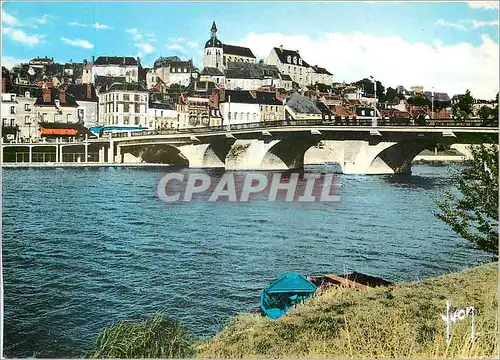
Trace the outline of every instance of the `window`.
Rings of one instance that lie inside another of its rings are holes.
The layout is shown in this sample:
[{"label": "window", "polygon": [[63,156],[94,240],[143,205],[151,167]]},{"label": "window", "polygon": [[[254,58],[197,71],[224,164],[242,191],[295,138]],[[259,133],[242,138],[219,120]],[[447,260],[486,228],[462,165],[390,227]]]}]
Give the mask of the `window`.
[{"label": "window", "polygon": [[14,127],[15,119],[12,119],[11,117],[10,122],[10,126],[13,127]]},{"label": "window", "polygon": [[5,127],[7,126],[7,120],[8,119],[4,118],[2,120],[2,126]]},{"label": "window", "polygon": [[30,92],[28,91],[25,92],[25,97],[28,98],[30,97]]},{"label": "window", "polygon": [[31,124],[30,117],[31,116],[27,115],[25,117],[25,124]]},{"label": "window", "polygon": [[12,106],[10,108],[10,114],[15,114],[15,108],[16,107]]},{"label": "window", "polygon": [[115,108],[115,112],[118,112],[118,103]]},{"label": "window", "polygon": [[127,113],[130,111],[129,108],[129,103],[124,103],[123,106],[123,110],[126,114]]},{"label": "window", "polygon": [[48,115],[47,113],[43,113],[42,116],[43,122],[47,122],[48,120]]},{"label": "window", "polygon": [[140,113],[140,105],[136,103],[135,106],[135,113]]},{"label": "window", "polygon": [[361,115],[364,116],[365,114],[365,110],[361,110]]},{"label": "window", "polygon": [[25,111],[30,111],[31,109],[30,108],[30,104],[25,104]]},{"label": "window", "polygon": [[135,125],[139,125],[140,123],[140,117],[139,116],[135,116]]},{"label": "window", "polygon": [[299,64],[302,65],[302,59],[299,59]]},{"label": "window", "polygon": [[60,122],[60,114],[56,113],[55,115],[54,113],[54,122]]},{"label": "window", "polygon": [[140,100],[140,95],[138,95],[136,94],[134,98],[136,102],[139,102]]},{"label": "window", "polygon": [[159,116],[163,117],[163,110],[161,110],[161,115]]},{"label": "window", "polygon": [[291,63],[291,57],[289,54],[287,57],[287,62],[290,63]]},{"label": "window", "polygon": [[123,124],[128,125],[129,123],[129,116],[127,115],[125,116],[124,116],[123,120]]},{"label": "window", "polygon": [[123,100],[125,101],[129,101],[129,94],[123,94]]},{"label": "window", "polygon": [[11,101],[15,101],[15,95],[11,95]]},{"label": "window", "polygon": [[294,56],[293,61],[294,64],[297,64],[297,57]]}]

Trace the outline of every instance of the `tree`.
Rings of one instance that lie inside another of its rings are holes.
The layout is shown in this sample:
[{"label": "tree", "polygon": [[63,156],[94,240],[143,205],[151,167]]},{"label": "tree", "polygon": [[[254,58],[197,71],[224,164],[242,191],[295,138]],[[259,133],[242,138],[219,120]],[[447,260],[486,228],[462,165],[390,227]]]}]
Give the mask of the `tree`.
[{"label": "tree", "polygon": [[386,101],[390,101],[388,102],[395,100],[398,94],[396,89],[391,88],[393,87],[388,87],[385,95],[386,97]]},{"label": "tree", "polygon": [[[367,95],[373,95],[374,93],[374,85],[372,80],[367,78],[363,78],[365,79],[360,80],[355,83],[355,85],[361,86],[365,89],[364,90]],[[377,80],[376,82],[377,84],[377,96],[378,102],[385,102],[385,89],[381,82]]]},{"label": "tree", "polygon": [[481,250],[496,254],[498,253],[498,164],[499,148],[497,144],[471,145],[472,160],[468,161],[465,168],[457,176],[459,196],[447,192],[443,201],[438,202],[438,206],[441,212],[436,214],[437,218],[449,225],[453,231],[472,243],[475,248]]},{"label": "tree", "polygon": [[458,119],[469,119],[473,109],[474,99],[471,95],[470,90],[469,91],[468,89],[464,95],[460,97],[459,102],[453,106],[452,110],[453,114],[454,117]]},{"label": "tree", "polygon": [[411,105],[420,106],[430,106],[431,104],[429,100],[422,94],[419,94],[415,96],[408,99],[408,103]]}]

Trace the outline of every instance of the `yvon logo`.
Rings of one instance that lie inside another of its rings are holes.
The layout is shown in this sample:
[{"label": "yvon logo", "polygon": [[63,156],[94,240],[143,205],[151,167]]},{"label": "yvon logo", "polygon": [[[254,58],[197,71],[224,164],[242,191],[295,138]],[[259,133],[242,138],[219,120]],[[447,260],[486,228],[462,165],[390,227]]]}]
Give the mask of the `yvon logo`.
[{"label": "yvon logo", "polygon": [[340,202],[340,184],[337,176],[333,174],[287,172],[283,173],[279,172],[262,173],[246,172],[226,172],[219,176],[211,176],[206,173],[200,172],[186,173],[188,174],[174,172],[166,174],[160,181],[157,188],[157,194],[160,199],[169,203],[191,201],[195,199],[201,199],[212,202],[218,201],[241,202],[257,199],[270,201],[329,202]]}]

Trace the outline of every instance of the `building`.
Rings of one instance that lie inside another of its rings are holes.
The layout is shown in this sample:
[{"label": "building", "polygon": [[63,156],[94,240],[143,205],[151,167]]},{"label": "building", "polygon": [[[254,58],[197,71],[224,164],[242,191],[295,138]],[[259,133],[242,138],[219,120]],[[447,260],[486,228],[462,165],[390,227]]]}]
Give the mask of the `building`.
[{"label": "building", "polygon": [[214,21],[211,28],[211,37],[205,44],[204,50],[203,67],[216,68],[220,70],[224,70],[229,62],[256,63],[256,57],[249,48],[234,45],[224,44],[217,38],[217,27]]},{"label": "building", "polygon": [[44,68],[46,65],[53,64],[53,58],[49,58],[46,56],[43,58],[35,58],[30,60],[28,64],[32,67]]},{"label": "building", "polygon": [[83,124],[87,128],[98,125],[99,118],[98,113],[98,104],[99,100],[97,96],[95,88],[93,84],[87,83],[88,84],[74,85],[70,85],[66,88],[66,92],[72,96],[76,101],[78,105],[78,122]]},{"label": "building", "polygon": [[294,83],[295,82],[304,90],[306,86],[313,84],[312,79],[312,68],[306,61],[302,59],[298,51],[283,49],[283,46],[278,47],[274,47],[271,51],[270,55],[266,58],[266,63],[270,65],[275,65],[283,75],[284,74],[289,75]]},{"label": "building", "polygon": [[[49,89],[43,89],[42,95],[37,98],[34,105],[36,112],[36,117],[37,121],[40,126],[40,137],[50,137],[55,135],[52,125],[47,125],[47,123],[77,123],[78,109],[78,105],[73,97],[64,90],[60,90],[53,88]],[[60,133],[63,134],[64,130]]]},{"label": "building", "polygon": [[[173,108],[170,104],[162,102],[150,102],[147,112],[148,114],[148,125],[150,129],[160,130],[173,129],[177,129],[181,128],[180,119],[179,113],[175,110]],[[184,128],[185,126],[181,127]]]},{"label": "building", "polygon": [[312,76],[311,83],[313,84],[317,84],[317,83],[331,86],[333,83],[333,74],[324,68],[315,65],[311,67],[312,72]]},{"label": "building", "polygon": [[2,121],[2,135],[4,139],[9,140],[13,140],[18,138],[18,134],[19,128],[16,122],[17,111],[18,107],[17,96],[15,93],[2,93],[1,109]]},{"label": "building", "polygon": [[285,111],[285,115],[286,119],[291,120],[303,120],[322,119],[323,117],[322,111],[318,108],[315,102],[311,99],[294,92],[286,102]]},{"label": "building", "polygon": [[225,87],[226,77],[223,71],[215,67],[204,67],[200,74],[199,80],[203,82],[212,82],[217,84],[222,87]]},{"label": "building", "polygon": [[130,82],[135,83],[139,81],[139,69],[140,65],[134,57],[100,56],[92,63],[92,72],[91,77],[94,83],[97,76],[114,77],[125,77],[126,82]]},{"label": "building", "polygon": [[14,87],[14,91],[17,95],[18,106],[16,120],[16,124],[19,128],[18,138],[21,140],[35,139],[40,137],[39,129],[37,124],[39,120],[37,113],[37,109],[35,105],[37,98],[42,96],[43,90],[35,87],[18,85]]},{"label": "building", "polygon": [[140,83],[115,83],[104,89],[98,94],[99,102],[99,106],[98,110],[99,116],[99,125],[115,125],[136,127],[138,126],[148,128],[149,124],[147,116],[148,110],[149,95],[146,89]]},{"label": "building", "polygon": [[153,68],[148,70],[146,76],[147,88],[151,89],[160,81],[164,82],[167,85],[176,84],[184,86],[188,86],[193,78],[197,79],[197,73],[196,69],[193,65],[192,59],[187,61],[182,60],[176,56],[171,56],[167,57],[161,57],[156,60],[153,66]]}]

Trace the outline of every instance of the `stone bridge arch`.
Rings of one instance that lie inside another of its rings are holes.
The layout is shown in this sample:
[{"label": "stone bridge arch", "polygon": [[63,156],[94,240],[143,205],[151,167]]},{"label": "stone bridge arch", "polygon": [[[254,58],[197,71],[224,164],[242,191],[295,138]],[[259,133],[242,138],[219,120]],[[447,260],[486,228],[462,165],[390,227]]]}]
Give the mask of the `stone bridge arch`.
[{"label": "stone bridge arch", "polygon": [[176,146],[167,144],[152,144],[148,145],[142,144],[136,145],[120,145],[120,150],[116,156],[119,157],[118,162],[129,163],[138,163],[142,162],[149,163],[166,164],[184,166],[189,166],[189,159],[184,156]]}]

